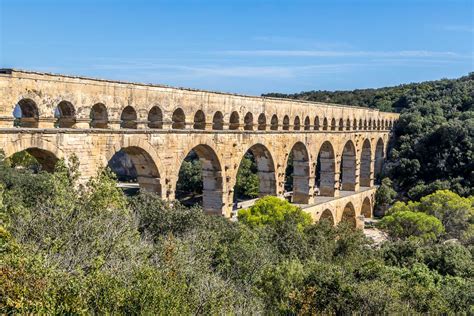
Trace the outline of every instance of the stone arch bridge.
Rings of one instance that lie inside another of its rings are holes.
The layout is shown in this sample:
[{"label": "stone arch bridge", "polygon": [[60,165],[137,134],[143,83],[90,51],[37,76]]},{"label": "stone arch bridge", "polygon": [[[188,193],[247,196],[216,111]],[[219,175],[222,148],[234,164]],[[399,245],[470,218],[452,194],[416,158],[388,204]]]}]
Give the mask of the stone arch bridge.
[{"label": "stone arch bridge", "polygon": [[373,109],[291,100],[248,96],[154,85],[102,80],[7,69],[1,69],[0,74],[0,148],[7,157],[24,150],[36,157],[46,170],[52,170],[56,160],[69,157],[74,154],[79,158],[81,175],[84,180],[96,174],[117,151],[124,150],[129,156],[135,167],[141,189],[157,192],[163,199],[174,200],[179,170],[182,162],[192,149],[196,152],[202,164],[203,184],[203,207],[206,212],[231,216],[234,205],[234,187],[240,162],[247,151],[251,151],[256,159],[260,184],[260,195],[284,196],[285,171],[290,154],[294,161],[292,200],[311,213],[314,219],[327,218],[336,223],[342,220],[356,221],[357,216],[371,217],[373,207],[374,181],[381,172],[392,127],[399,114],[382,112]]}]

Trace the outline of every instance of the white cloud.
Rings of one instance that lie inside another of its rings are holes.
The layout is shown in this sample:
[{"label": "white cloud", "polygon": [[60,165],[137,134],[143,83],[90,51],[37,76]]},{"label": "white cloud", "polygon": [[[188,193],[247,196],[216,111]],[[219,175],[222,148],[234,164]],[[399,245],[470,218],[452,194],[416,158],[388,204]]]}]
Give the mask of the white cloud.
[{"label": "white cloud", "polygon": [[397,57],[428,58],[464,58],[469,56],[447,51],[431,51],[417,50],[395,51],[343,51],[321,50],[227,50],[216,52],[219,54],[235,56],[273,57],[366,57],[389,58]]},{"label": "white cloud", "polygon": [[446,31],[462,32],[473,33],[474,33],[474,28],[473,26],[459,25],[450,25],[446,26],[443,26],[442,29]]},{"label": "white cloud", "polygon": [[208,65],[188,66],[158,63],[148,62],[124,62],[113,63],[97,64],[93,66],[95,69],[116,71],[125,70],[152,72],[164,74],[165,73],[169,76],[176,78],[219,77],[264,78],[288,78],[311,74],[336,73],[344,72],[353,67],[364,65],[362,64],[327,64],[313,65],[291,66],[240,66],[218,65]]}]

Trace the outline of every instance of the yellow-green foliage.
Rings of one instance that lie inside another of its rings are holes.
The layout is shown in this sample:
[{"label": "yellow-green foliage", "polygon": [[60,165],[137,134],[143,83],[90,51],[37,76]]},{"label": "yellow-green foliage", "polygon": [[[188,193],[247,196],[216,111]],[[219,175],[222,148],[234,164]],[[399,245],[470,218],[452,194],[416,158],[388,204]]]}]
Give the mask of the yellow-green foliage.
[{"label": "yellow-green foliage", "polygon": [[292,204],[285,200],[272,196],[267,196],[260,199],[250,208],[239,211],[238,216],[239,221],[241,221],[246,224],[253,227],[268,225],[277,225],[285,221],[293,220],[300,229],[301,229],[310,224],[312,220],[310,215],[306,213],[300,208]]},{"label": "yellow-green foliage", "polygon": [[400,238],[419,237],[425,240],[435,240],[444,232],[444,228],[440,220],[433,216],[431,216],[421,212],[415,212],[408,210],[398,210],[389,215],[385,216],[380,223],[381,227],[388,231],[389,235],[394,238]]},{"label": "yellow-green foliage", "polygon": [[[424,197],[418,202],[409,201],[408,203],[400,202],[396,202],[390,209],[387,216],[383,219],[381,224],[392,233],[399,237],[407,237],[411,234],[420,235],[422,230],[429,230],[431,224],[433,231],[424,237],[431,239],[445,231],[446,233],[446,238],[469,238],[472,227],[472,223],[474,216],[473,197],[464,198],[455,193],[448,190],[439,190]],[[433,217],[440,221],[443,229],[439,230],[439,225],[429,216]],[[394,225],[395,217],[400,225]],[[418,225],[418,230],[413,227]]]}]

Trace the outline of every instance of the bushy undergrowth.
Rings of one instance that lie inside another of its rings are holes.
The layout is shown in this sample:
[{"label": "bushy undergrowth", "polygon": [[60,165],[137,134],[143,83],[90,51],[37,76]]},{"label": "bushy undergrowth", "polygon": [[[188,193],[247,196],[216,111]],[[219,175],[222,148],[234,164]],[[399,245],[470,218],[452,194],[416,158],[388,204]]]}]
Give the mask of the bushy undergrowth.
[{"label": "bushy undergrowth", "polygon": [[[151,193],[143,193],[128,199],[116,188],[114,178],[105,170],[84,186],[77,186],[74,166],[67,168],[60,161],[54,174],[13,169],[0,163],[0,203],[2,224],[0,230],[0,314],[22,313],[164,314],[178,315],[201,314],[323,314],[439,313],[473,312],[473,289],[472,249],[468,243],[444,243],[440,240],[401,238],[385,243],[379,248],[373,246],[361,232],[344,225],[333,227],[325,222],[309,224],[299,208],[284,213],[285,203],[278,201],[276,212],[269,210],[276,201],[269,198],[259,210],[260,215],[284,214],[285,220],[259,220],[232,222],[221,217],[205,215],[199,208],[186,208],[177,203],[168,203]],[[246,215],[256,215],[255,208]]]}]

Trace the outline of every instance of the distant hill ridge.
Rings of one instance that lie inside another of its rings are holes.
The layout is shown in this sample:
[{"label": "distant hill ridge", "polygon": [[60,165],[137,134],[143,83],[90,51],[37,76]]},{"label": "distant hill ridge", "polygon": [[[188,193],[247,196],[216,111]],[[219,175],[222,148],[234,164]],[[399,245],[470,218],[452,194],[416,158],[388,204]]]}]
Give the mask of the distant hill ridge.
[{"label": "distant hill ridge", "polygon": [[[474,71],[469,74],[456,79],[443,79],[418,83],[402,84],[397,86],[380,88],[360,89],[344,91],[334,91],[318,90],[308,91],[292,94],[275,93],[261,94],[265,97],[270,97],[285,98],[319,102],[337,103],[341,104],[374,108],[384,111],[401,112],[403,109],[408,108],[420,101],[439,101],[445,99],[450,99],[454,96],[459,106],[457,110],[463,112],[468,110],[472,110],[472,95],[474,92]],[[463,103],[463,98],[467,101]]]}]

